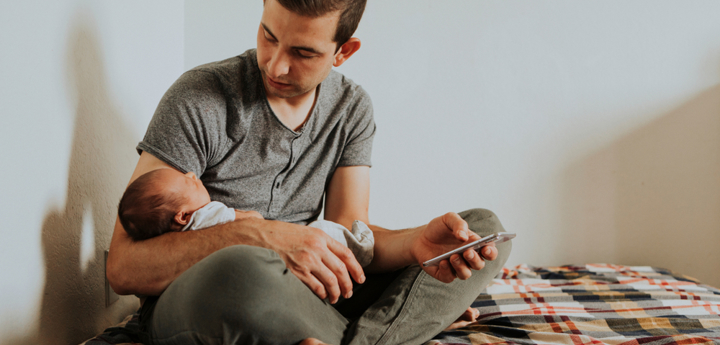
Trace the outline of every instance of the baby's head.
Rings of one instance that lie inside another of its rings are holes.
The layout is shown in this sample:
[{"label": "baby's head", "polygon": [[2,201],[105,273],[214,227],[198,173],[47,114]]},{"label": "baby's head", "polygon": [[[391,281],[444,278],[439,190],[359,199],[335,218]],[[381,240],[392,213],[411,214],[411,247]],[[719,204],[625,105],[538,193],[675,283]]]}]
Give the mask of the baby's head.
[{"label": "baby's head", "polygon": [[164,168],[151,171],[142,175],[128,186],[119,204],[118,213],[120,221],[129,236],[136,240],[141,240],[157,236],[170,231],[180,231],[189,222],[192,213],[211,202],[210,196],[200,180],[191,172],[183,174],[174,169]]}]

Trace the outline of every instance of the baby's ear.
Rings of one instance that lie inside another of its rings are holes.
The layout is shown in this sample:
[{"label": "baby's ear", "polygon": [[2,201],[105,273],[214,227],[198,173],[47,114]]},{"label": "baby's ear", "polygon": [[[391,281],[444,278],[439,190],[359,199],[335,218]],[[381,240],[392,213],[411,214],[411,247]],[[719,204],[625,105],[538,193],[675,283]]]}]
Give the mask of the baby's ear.
[{"label": "baby's ear", "polygon": [[189,213],[187,212],[180,211],[175,215],[174,220],[175,222],[183,226],[187,224],[191,218],[192,214],[192,212]]}]

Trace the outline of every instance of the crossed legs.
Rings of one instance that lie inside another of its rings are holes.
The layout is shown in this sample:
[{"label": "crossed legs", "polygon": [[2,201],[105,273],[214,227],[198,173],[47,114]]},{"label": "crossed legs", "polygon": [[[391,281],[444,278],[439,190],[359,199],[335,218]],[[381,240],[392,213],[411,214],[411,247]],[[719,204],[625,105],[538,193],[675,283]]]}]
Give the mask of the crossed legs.
[{"label": "crossed legs", "polygon": [[[212,254],[189,269],[174,281],[155,303],[145,303],[142,321],[155,345],[178,344],[297,344],[307,338],[316,338],[328,344],[421,344],[440,332],[458,318],[501,269],[510,253],[511,245],[507,242],[498,246],[499,255],[496,260],[486,262],[485,268],[476,272],[467,280],[445,284],[427,275],[416,265],[385,275],[368,276],[366,283],[357,287],[352,299],[338,303],[337,308],[315,296],[301,281],[285,268],[284,262],[275,252],[262,248],[242,245],[229,247]],[[469,228],[482,236],[504,230],[494,214],[488,210],[474,209],[459,214],[468,222]],[[364,296],[373,300],[354,304],[350,302]]]}]

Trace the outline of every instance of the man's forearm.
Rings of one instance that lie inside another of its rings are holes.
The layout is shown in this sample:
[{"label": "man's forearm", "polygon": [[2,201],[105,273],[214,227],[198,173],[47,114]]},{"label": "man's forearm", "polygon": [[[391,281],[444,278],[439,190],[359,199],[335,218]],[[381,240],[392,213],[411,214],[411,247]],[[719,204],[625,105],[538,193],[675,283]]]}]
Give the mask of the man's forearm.
[{"label": "man's forearm", "polygon": [[133,241],[117,223],[114,236],[110,248],[107,271],[108,279],[113,289],[120,294],[134,294],[157,295],[164,291],[171,282],[193,265],[207,256],[220,249],[237,244],[245,244],[259,246],[265,246],[267,234],[260,230],[265,220],[252,218],[224,224],[197,231],[173,232],[167,233],[157,237],[142,241]]},{"label": "man's forearm", "polygon": [[422,231],[422,226],[420,227],[402,230],[390,230],[374,225],[369,225],[372,231],[375,240],[373,260],[370,265],[365,270],[372,273],[390,272],[412,264],[417,263],[411,253],[411,244],[417,237],[420,231]]}]

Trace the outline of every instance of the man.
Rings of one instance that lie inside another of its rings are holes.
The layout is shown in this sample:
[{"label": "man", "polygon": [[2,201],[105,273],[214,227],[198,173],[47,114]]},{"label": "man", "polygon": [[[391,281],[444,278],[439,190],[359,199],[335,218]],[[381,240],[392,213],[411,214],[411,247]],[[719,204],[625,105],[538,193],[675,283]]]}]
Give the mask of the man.
[{"label": "man", "polygon": [[304,226],[319,215],[324,198],[325,218],[350,227],[354,220],[368,221],[370,150],[375,127],[369,98],[361,88],[331,69],[341,65],[360,49],[360,41],[352,36],[364,10],[365,0],[326,1],[266,0],[258,34],[258,48],[235,58],[198,67],[184,74],[163,97],[143,141],[138,146],[141,155],[130,181],[151,170],[166,168],[199,175],[213,198],[233,208],[260,212],[268,220],[246,219],[198,231],[165,234],[145,241],[133,242],[117,221],[108,258],[108,279],[116,293],[146,295],[141,312],[141,323],[155,344],[197,343],[250,344],[320,344],[395,344],[422,343],[452,323],[501,268],[510,251],[509,244],[485,247],[480,253],[470,250],[442,262],[440,266],[421,269],[417,264],[477,238],[481,235],[503,230],[493,213],[483,210],[447,214],[413,230],[391,231],[371,225],[375,238],[374,259],[364,272],[349,250],[320,231]]}]

